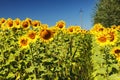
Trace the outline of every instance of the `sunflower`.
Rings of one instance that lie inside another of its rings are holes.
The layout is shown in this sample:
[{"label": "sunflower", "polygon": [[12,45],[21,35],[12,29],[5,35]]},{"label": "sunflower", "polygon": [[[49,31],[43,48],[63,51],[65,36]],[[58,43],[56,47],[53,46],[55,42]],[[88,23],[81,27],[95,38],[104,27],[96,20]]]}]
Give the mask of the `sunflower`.
[{"label": "sunflower", "polygon": [[13,28],[14,26],[13,20],[10,18],[8,18],[5,24],[5,26],[9,29]]},{"label": "sunflower", "polygon": [[38,28],[41,24],[41,22],[37,20],[35,20],[31,22],[33,28]]},{"label": "sunflower", "polygon": [[31,24],[30,25],[32,24],[32,19],[28,18],[26,18],[25,21],[27,21]]},{"label": "sunflower", "polygon": [[18,18],[17,18],[13,21],[14,23],[14,27],[16,28],[20,28],[21,24],[20,26],[21,22],[22,21]]},{"label": "sunflower", "polygon": [[120,60],[120,47],[115,47],[111,49],[110,53],[115,56],[115,57],[119,62]]},{"label": "sunflower", "polygon": [[104,28],[102,24],[98,23],[97,24],[96,23],[90,31],[91,32],[89,33],[96,34],[99,32],[103,32],[105,28]]},{"label": "sunflower", "polygon": [[3,30],[7,29],[6,25],[5,27],[6,19],[4,18],[0,18],[0,28]]},{"label": "sunflower", "polygon": [[118,25],[116,29],[116,30],[120,31],[120,25]]},{"label": "sunflower", "polygon": [[55,26],[51,26],[49,29],[51,30],[54,35],[54,36],[58,34],[58,30]]},{"label": "sunflower", "polygon": [[40,29],[47,29],[48,28],[48,24],[41,24]]},{"label": "sunflower", "polygon": [[114,45],[115,43],[116,41],[117,43],[118,37],[117,31],[113,30],[108,31],[108,35],[107,33],[109,44],[110,44]]},{"label": "sunflower", "polygon": [[53,34],[54,34],[51,29],[46,28],[41,30],[40,31],[40,35],[39,35],[41,40],[44,42],[48,42],[53,39]]},{"label": "sunflower", "polygon": [[23,20],[21,23],[21,27],[24,29],[29,29],[30,27],[31,26],[29,21],[27,20]]},{"label": "sunflower", "polygon": [[30,40],[31,42],[35,42],[37,39],[37,35],[35,31],[31,30],[30,30],[27,35],[27,36]]},{"label": "sunflower", "polygon": [[85,34],[89,31],[82,29],[81,28],[80,33]]},{"label": "sunflower", "polygon": [[99,33],[98,35],[95,35],[96,41],[100,46],[103,46],[108,44],[108,41],[107,36],[104,32],[104,34]]},{"label": "sunflower", "polygon": [[78,33],[82,30],[80,26],[74,26],[75,28],[75,32]]},{"label": "sunflower", "polygon": [[5,23],[6,21],[6,19],[4,18],[0,18],[0,23]]},{"label": "sunflower", "polygon": [[112,25],[111,27],[112,29],[116,29],[118,27],[116,25]]},{"label": "sunflower", "polygon": [[24,36],[20,38],[19,41],[19,46],[22,48],[29,48],[29,39],[25,36]]},{"label": "sunflower", "polygon": [[71,27],[67,28],[67,32],[68,34],[72,34],[75,33],[75,27],[73,26],[69,26]]},{"label": "sunflower", "polygon": [[66,23],[62,20],[61,20],[56,23],[56,27],[59,29],[64,29],[66,25]]}]

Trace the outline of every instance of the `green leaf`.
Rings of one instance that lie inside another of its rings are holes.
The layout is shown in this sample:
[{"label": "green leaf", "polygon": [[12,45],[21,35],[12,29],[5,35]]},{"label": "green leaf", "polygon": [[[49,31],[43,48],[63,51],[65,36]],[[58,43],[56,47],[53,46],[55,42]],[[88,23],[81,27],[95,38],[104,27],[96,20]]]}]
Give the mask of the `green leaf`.
[{"label": "green leaf", "polygon": [[15,76],[15,74],[11,72],[10,71],[7,77],[7,79],[10,78],[14,78]]},{"label": "green leaf", "polygon": [[45,66],[44,67],[41,63],[38,67],[38,70],[41,71],[46,71]]},{"label": "green leaf", "polygon": [[29,67],[31,68],[27,68],[24,70],[28,73],[33,72],[33,71],[35,67],[33,66]]},{"label": "green leaf", "polygon": [[110,76],[109,75],[108,80],[120,80],[120,75],[118,74],[114,74]]},{"label": "green leaf", "polygon": [[117,64],[111,64],[110,66],[118,70],[119,70],[119,65]]},{"label": "green leaf", "polygon": [[15,60],[15,58],[14,54],[11,53],[8,60],[6,64],[8,64],[13,61]]},{"label": "green leaf", "polygon": [[106,73],[106,68],[100,68],[98,69],[92,73],[93,77],[94,77],[99,74],[101,74],[105,75]]},{"label": "green leaf", "polygon": [[106,79],[101,75],[99,75],[95,77],[94,80],[108,80]]},{"label": "green leaf", "polygon": [[45,62],[50,62],[54,59],[52,58],[47,58],[42,60],[43,64]]}]

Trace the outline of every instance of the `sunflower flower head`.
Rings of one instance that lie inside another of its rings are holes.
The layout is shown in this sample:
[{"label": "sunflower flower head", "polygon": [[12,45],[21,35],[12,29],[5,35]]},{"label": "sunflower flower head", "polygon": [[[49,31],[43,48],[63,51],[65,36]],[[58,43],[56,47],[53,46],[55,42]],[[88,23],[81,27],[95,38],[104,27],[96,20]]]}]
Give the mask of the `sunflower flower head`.
[{"label": "sunflower flower head", "polygon": [[105,33],[103,34],[99,33],[101,34],[95,35],[96,39],[96,42],[101,46],[107,45],[108,43],[107,35]]},{"label": "sunflower flower head", "polygon": [[52,40],[53,38],[53,33],[51,29],[45,29],[47,28],[40,30],[40,35],[39,35],[41,40],[44,42],[48,42]]},{"label": "sunflower flower head", "polygon": [[23,20],[21,23],[21,27],[24,29],[29,29],[31,25],[30,24],[29,20]]},{"label": "sunflower flower head", "polygon": [[74,34],[76,30],[77,29],[73,26],[71,26],[67,28],[67,33],[70,34]]},{"label": "sunflower flower head", "polygon": [[89,31],[86,31],[88,30],[82,29],[81,28],[80,33],[85,34]]},{"label": "sunflower flower head", "polygon": [[119,62],[120,60],[120,47],[116,47],[112,48],[110,53],[115,56],[115,57]]},{"label": "sunflower flower head", "polygon": [[6,19],[4,18],[0,18],[0,28],[3,30],[7,29],[6,25],[5,27]]},{"label": "sunflower flower head", "polygon": [[4,18],[0,18],[0,23],[5,23],[6,21],[6,19]]},{"label": "sunflower flower head", "polygon": [[49,29],[51,30],[55,37],[55,34],[56,36],[59,31],[58,30],[55,26],[51,26]]},{"label": "sunflower flower head", "polygon": [[30,25],[32,24],[32,19],[28,18],[26,18],[25,21],[27,21],[31,24]]},{"label": "sunflower flower head", "polygon": [[30,23],[32,23],[32,27],[35,28],[36,28],[40,27],[41,23],[40,21],[36,20],[35,20]]},{"label": "sunflower flower head", "polygon": [[96,23],[90,31],[92,34],[97,34],[99,32],[103,32],[105,28],[101,25],[103,24],[97,23],[97,25]]},{"label": "sunflower flower head", "polygon": [[9,29],[13,28],[14,26],[13,20],[10,18],[8,18],[5,24],[5,26]]},{"label": "sunflower flower head", "polygon": [[111,45],[112,45],[116,44],[114,43],[117,42],[118,38],[118,34],[117,31],[113,30],[109,30],[111,31],[108,31],[107,38],[108,36],[108,40]]},{"label": "sunflower flower head", "polygon": [[59,29],[64,29],[66,25],[66,23],[62,20],[61,20],[56,23],[56,27]]},{"label": "sunflower flower head", "polygon": [[47,29],[48,28],[48,24],[41,24],[40,30],[41,29]]},{"label": "sunflower flower head", "polygon": [[17,18],[13,21],[14,23],[14,27],[16,28],[20,28],[21,20],[18,18]]},{"label": "sunflower flower head", "polygon": [[120,31],[120,25],[118,25],[116,29],[116,30]]},{"label": "sunflower flower head", "polygon": [[27,48],[29,48],[29,39],[26,37],[24,36],[20,38],[19,41],[19,45],[22,49]]},{"label": "sunflower flower head", "polygon": [[35,42],[37,39],[37,35],[35,31],[31,30],[30,30],[27,35],[27,36],[30,40],[30,42]]},{"label": "sunflower flower head", "polygon": [[111,27],[112,29],[116,29],[118,27],[116,25],[112,25]]}]

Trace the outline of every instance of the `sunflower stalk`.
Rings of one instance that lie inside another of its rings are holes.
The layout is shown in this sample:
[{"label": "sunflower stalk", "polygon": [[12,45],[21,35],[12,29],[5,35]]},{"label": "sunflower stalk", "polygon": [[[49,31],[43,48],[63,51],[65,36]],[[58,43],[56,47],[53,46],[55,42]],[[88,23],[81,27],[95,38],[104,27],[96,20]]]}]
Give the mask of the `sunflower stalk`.
[{"label": "sunflower stalk", "polygon": [[[31,59],[30,63],[31,61],[31,65],[34,69],[33,72],[35,75],[35,80],[36,78],[36,74],[37,76],[36,72],[35,68],[36,70],[35,60],[35,56],[34,58],[35,51],[33,47],[35,46],[30,45],[30,51],[29,49],[31,55]],[[34,45],[34,44],[33,43],[33,45]]]},{"label": "sunflower stalk", "polygon": [[109,60],[108,62],[109,58],[108,50],[109,50],[107,46],[106,45],[104,51],[105,59],[106,63],[105,61],[106,65],[106,80],[108,80],[109,74],[108,67],[109,69]]}]

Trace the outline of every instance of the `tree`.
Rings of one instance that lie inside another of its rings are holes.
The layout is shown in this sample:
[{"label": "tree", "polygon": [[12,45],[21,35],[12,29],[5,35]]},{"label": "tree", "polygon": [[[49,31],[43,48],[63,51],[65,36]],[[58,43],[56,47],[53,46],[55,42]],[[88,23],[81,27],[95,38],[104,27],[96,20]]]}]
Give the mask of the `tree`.
[{"label": "tree", "polygon": [[97,4],[96,3],[96,8],[94,9],[96,9],[93,17],[94,23],[95,24],[96,23],[100,23],[104,26],[107,27],[111,27],[113,25],[120,25],[120,0],[99,0]]}]

